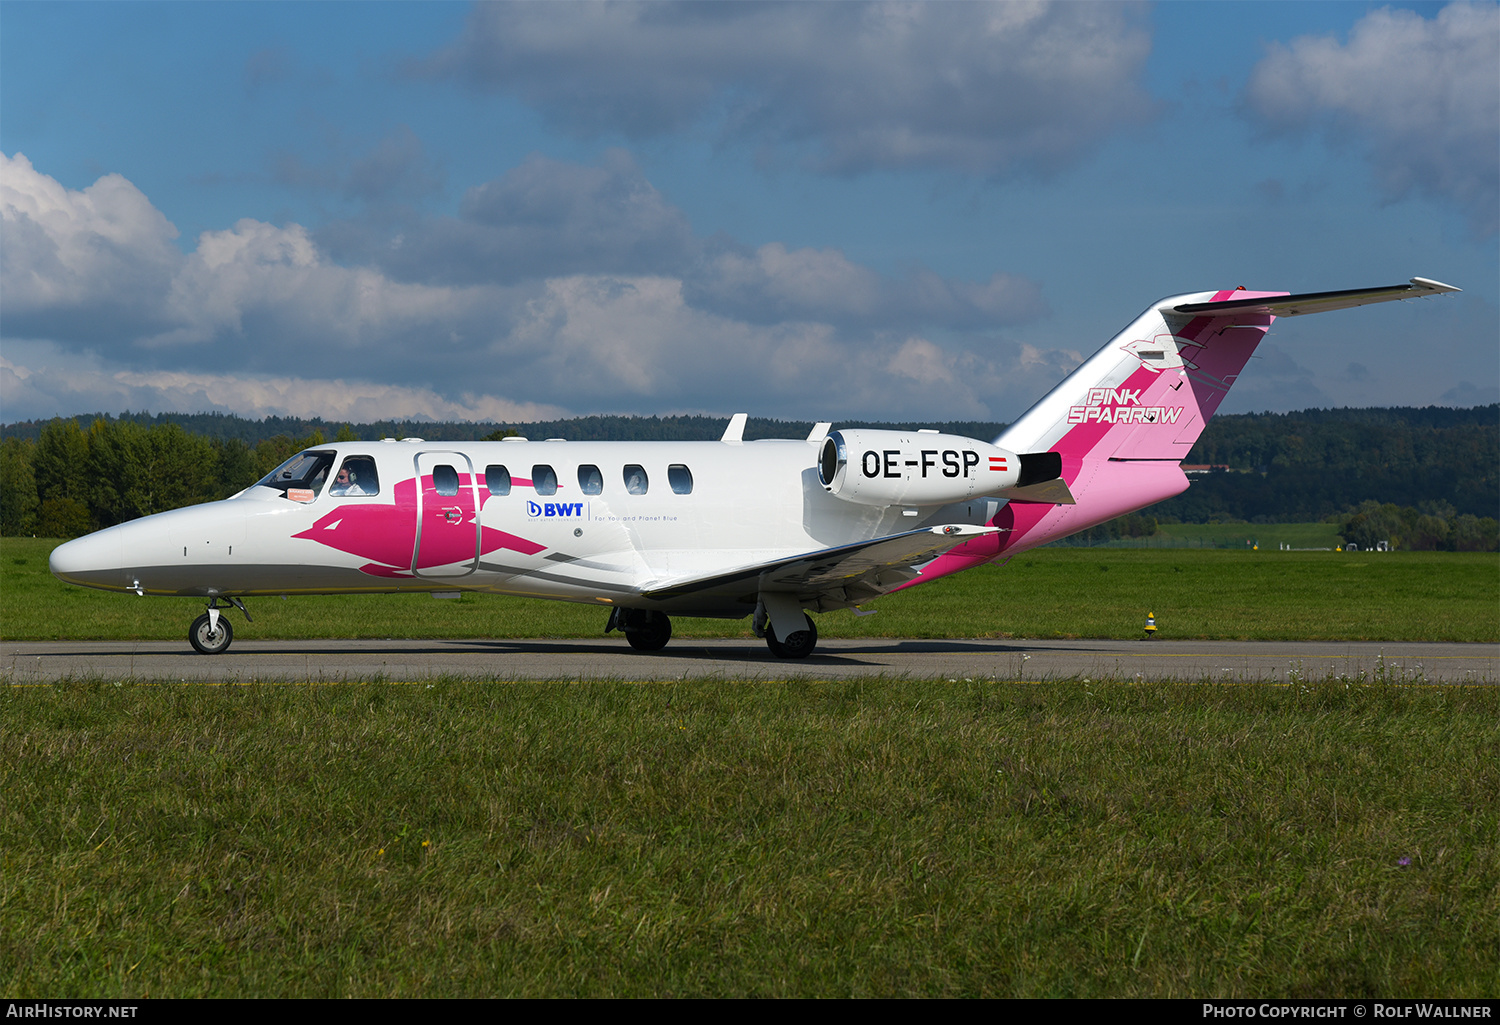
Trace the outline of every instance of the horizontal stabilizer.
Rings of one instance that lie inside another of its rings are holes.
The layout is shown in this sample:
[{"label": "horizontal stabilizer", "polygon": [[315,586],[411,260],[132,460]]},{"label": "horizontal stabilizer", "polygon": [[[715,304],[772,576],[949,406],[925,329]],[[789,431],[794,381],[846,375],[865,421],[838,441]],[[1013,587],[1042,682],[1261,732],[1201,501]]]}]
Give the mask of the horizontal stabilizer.
[{"label": "horizontal stabilizer", "polygon": [[1424,278],[1412,278],[1410,283],[1381,287],[1246,299],[1184,304],[1171,308],[1175,313],[1195,315],[1222,315],[1232,311],[1286,317],[1344,309],[1381,302],[1462,291],[1455,287]]},{"label": "horizontal stabilizer", "polygon": [[642,597],[663,601],[691,595],[697,600],[714,596],[727,603],[754,604],[759,594],[767,592],[791,594],[804,604],[823,610],[852,606],[885,593],[918,576],[918,566],[959,545],[998,532],[995,528],[969,525],[946,525],[920,529],[849,545],[835,547],[701,577],[669,582],[645,592]]}]

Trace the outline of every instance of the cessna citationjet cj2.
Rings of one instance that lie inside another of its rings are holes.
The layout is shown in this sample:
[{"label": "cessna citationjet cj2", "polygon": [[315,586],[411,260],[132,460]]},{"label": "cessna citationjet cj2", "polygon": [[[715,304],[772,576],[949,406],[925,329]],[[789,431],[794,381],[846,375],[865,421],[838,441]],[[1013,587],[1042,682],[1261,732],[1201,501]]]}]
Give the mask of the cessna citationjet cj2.
[{"label": "cessna citationjet cj2", "polygon": [[189,640],[200,653],[223,652],[233,637],[221,600],[244,610],[246,597],[295,593],[479,591],[599,604],[637,650],[660,650],[671,637],[671,616],[745,618],[778,657],[805,658],[817,643],[812,612],[851,608],[885,594],[1035,547],[1179,494],[1189,486],[1180,466],[1274,319],[1453,291],[1454,287],[1415,277],[1401,286],[1295,295],[1237,290],[1174,296],[1155,303],[991,443],[934,432],[816,428],[803,440],[742,441],[746,414],[736,414],[718,442],[427,442],[416,440],[330,444],[303,451],[231,499],[154,515],[96,532],[54,549],[49,568],[63,581],[110,590],[208,598],[207,609],[190,627]]}]

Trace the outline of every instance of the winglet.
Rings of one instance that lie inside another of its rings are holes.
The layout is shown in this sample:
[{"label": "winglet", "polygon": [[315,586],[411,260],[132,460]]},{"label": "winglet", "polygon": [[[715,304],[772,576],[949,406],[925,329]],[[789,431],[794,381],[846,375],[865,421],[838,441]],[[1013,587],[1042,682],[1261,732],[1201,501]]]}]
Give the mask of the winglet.
[{"label": "winglet", "polygon": [[743,434],[747,419],[747,413],[737,412],[731,418],[721,438],[721,442],[737,444],[743,442]]},{"label": "winglet", "polygon": [[832,422],[819,422],[814,425],[806,439],[807,443],[819,444],[826,438],[832,425]]},{"label": "winglet", "polygon": [[1455,292],[1462,291],[1462,289],[1430,279],[1419,277],[1413,277],[1410,281],[1412,285],[1438,292]]}]

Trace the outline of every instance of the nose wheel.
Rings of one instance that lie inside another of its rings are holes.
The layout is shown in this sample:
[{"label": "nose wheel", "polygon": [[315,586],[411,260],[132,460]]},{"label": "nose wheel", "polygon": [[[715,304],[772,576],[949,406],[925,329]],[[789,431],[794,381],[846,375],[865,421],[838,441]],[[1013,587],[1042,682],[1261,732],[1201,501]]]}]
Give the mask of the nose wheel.
[{"label": "nose wheel", "polygon": [[212,617],[206,612],[193,621],[188,634],[188,638],[194,649],[202,654],[209,655],[222,653],[229,647],[233,636],[232,628],[227,618],[221,615]]},{"label": "nose wheel", "polygon": [[[188,639],[195,650],[202,654],[210,655],[222,653],[229,647],[233,637],[233,630],[219,605],[220,597],[216,596],[210,599],[206,612],[193,621],[188,632]],[[242,601],[235,597],[224,597],[229,603],[241,611],[250,623],[251,618]]]}]

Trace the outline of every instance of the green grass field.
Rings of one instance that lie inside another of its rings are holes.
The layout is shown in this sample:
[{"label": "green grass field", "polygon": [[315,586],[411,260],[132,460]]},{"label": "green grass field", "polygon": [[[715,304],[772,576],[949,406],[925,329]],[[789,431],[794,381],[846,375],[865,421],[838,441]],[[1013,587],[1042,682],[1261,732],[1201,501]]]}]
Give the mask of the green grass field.
[{"label": "green grass field", "polygon": [[[513,683],[442,679],[415,684],[196,686],[88,681],[0,689],[0,979],[13,997],[384,996],[1492,996],[1500,981],[1500,690],[1323,681],[1244,686],[902,680]],[[1149,609],[1169,636],[1496,640],[1500,630],[1500,561],[1493,555],[1047,549],[880,600],[878,617],[821,616],[824,636],[1136,636]],[[598,608],[496,597],[348,596],[255,601],[238,637],[589,636],[603,628]],[[202,602],[117,595],[65,586],[46,573],[47,541],[0,541],[0,628],[6,638],[180,638]],[[680,636],[747,633],[747,622],[674,620]]]},{"label": "green grass field", "polygon": [[1054,685],[875,680],[837,683],[479,684],[200,687],[90,683],[0,690],[0,976],[10,997],[876,996],[1491,997],[1500,989],[1500,694],[1494,687]]},{"label": "green grass field", "polygon": [[[1041,637],[1130,638],[1140,636],[1146,613],[1154,612],[1163,638],[1484,641],[1500,641],[1500,555],[1480,553],[1372,553],[1286,552],[1270,550],[1044,548],[886,597],[872,604],[879,614],[860,618],[843,611],[817,617],[822,637]],[[363,595],[251,600],[252,624],[232,612],[237,639],[359,637],[568,637],[601,635],[607,613],[595,606],[481,595],[439,601],[423,595]],[[6,639],[182,639],[202,600],[134,597],[63,585],[47,572],[47,556],[56,541],[9,538],[0,540],[0,634]],[[679,637],[750,636],[750,621],[677,619],[673,631]]]}]

